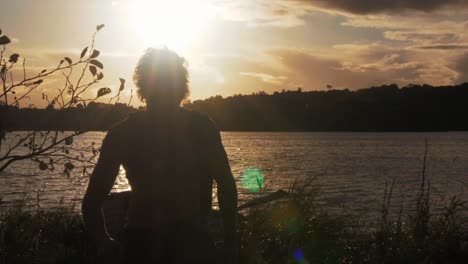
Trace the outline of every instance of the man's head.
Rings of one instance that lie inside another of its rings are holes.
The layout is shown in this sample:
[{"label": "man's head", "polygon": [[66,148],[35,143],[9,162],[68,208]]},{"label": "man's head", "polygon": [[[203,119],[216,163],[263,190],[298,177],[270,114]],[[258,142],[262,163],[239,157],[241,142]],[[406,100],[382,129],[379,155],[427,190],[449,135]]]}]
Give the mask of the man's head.
[{"label": "man's head", "polygon": [[153,48],[149,48],[144,53],[139,60],[135,69],[133,78],[136,86],[138,95],[141,100],[147,103],[148,107],[164,107],[179,106],[187,97],[189,93],[188,84],[189,82],[185,59],[174,52],[166,48],[157,49]]}]

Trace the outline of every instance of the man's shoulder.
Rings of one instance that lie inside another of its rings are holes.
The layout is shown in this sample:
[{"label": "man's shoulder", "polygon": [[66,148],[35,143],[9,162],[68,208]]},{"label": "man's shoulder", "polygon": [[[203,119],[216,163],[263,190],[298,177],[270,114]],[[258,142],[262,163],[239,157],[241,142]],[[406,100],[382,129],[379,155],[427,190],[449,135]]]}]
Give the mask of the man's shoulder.
[{"label": "man's shoulder", "polygon": [[182,113],[186,116],[190,117],[191,118],[198,119],[196,118],[203,119],[207,119],[209,118],[208,115],[205,114],[201,112],[194,110],[182,107],[180,109],[181,113]]},{"label": "man's shoulder", "polygon": [[199,127],[205,129],[217,129],[215,124],[213,120],[206,114],[198,111],[184,108],[181,108],[183,113],[189,118],[196,127]]},{"label": "man's shoulder", "polygon": [[114,124],[108,129],[108,133],[116,134],[120,134],[124,133],[129,130],[132,130],[142,117],[142,112],[137,112],[135,113],[130,114],[124,119]]}]

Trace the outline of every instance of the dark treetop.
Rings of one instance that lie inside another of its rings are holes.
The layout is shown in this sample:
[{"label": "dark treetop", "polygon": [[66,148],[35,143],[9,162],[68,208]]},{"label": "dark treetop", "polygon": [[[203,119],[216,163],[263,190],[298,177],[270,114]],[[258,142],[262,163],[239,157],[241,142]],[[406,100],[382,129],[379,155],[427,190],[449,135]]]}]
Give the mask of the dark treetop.
[{"label": "dark treetop", "polygon": [[[195,110],[208,114],[221,130],[230,131],[468,131],[468,82],[460,85],[436,87],[425,85],[412,85],[401,88],[393,84],[353,91],[347,90],[336,90],[304,92],[300,89],[296,91],[285,91],[269,94],[262,92],[250,95],[236,95],[225,98],[218,96],[185,104],[186,108]],[[64,111],[49,109],[35,109],[1,108],[0,119],[5,129],[12,130],[52,129],[57,130],[105,130],[118,121],[123,119],[130,113],[138,110],[122,104],[114,106],[96,103],[92,103],[84,107],[68,109]]]}]

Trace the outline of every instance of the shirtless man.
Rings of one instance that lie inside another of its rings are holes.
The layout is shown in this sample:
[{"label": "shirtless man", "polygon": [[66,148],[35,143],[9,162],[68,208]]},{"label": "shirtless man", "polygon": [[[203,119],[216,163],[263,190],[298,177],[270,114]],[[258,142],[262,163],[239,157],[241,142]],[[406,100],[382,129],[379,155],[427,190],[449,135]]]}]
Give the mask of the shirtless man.
[{"label": "shirtless man", "polygon": [[[98,162],[90,178],[89,184],[83,201],[82,210],[87,230],[98,247],[99,260],[108,264],[123,259],[125,263],[235,263],[237,258],[236,238],[237,190],[219,132],[210,119],[202,114],[182,108],[180,103],[188,96],[188,75],[184,59],[166,48],[161,49],[148,49],[140,59],[135,69],[134,78],[140,99],[147,103],[147,110],[132,115],[109,130],[103,142]],[[107,233],[101,207],[116,180],[121,164],[125,169],[132,191],[128,216],[128,224],[126,228],[122,246]],[[211,208],[213,179],[217,183],[219,203],[225,232],[224,255],[222,260],[216,259],[213,246],[206,227],[206,217]]]}]

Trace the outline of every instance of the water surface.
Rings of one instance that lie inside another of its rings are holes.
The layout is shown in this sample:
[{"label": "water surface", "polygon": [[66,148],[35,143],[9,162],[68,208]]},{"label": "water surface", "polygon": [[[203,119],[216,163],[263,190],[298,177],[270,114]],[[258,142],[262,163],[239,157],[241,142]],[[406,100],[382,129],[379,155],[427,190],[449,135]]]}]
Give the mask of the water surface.
[{"label": "water surface", "polygon": [[[321,187],[321,202],[332,210],[359,211],[378,211],[383,195],[385,184],[395,180],[394,193],[394,204],[407,203],[412,201],[420,185],[425,139],[429,141],[429,152],[427,162],[427,176],[430,181],[434,199],[439,200],[451,195],[458,195],[461,199],[468,200],[468,133],[338,133],[244,132],[222,132],[222,139],[229,157],[233,173],[237,180],[241,199],[245,199],[247,191],[242,188],[239,178],[247,168],[258,168],[264,173],[266,186],[269,190],[286,189],[295,180],[301,180],[315,176],[315,185]],[[62,201],[80,203],[88,178],[79,177],[81,171],[75,171],[68,179],[59,168],[53,172],[39,170],[37,163],[30,161],[22,161],[11,166],[0,176],[0,194],[5,207],[25,198],[40,202],[40,206],[52,206]],[[90,146],[93,141],[97,148],[105,134],[101,132],[90,132],[75,140],[76,146]],[[129,190],[128,184],[125,179],[125,173],[122,169],[113,191]],[[439,202],[436,207],[443,206]]]}]

